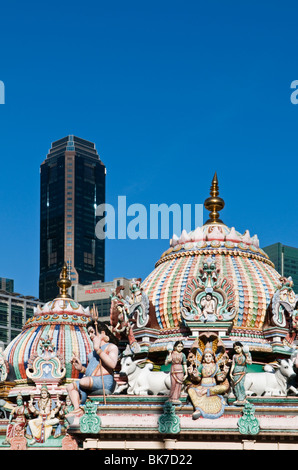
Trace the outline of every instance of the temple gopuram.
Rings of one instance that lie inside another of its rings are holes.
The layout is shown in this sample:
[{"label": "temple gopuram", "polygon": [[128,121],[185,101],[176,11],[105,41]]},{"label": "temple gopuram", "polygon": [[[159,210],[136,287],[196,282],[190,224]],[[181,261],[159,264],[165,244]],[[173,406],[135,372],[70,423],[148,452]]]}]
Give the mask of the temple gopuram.
[{"label": "temple gopuram", "polygon": [[0,395],[0,447],[4,450],[167,450],[172,451],[203,450],[298,450],[298,444],[298,307],[298,299],[292,279],[280,275],[260,245],[258,235],[251,236],[248,229],[243,235],[233,227],[227,227],[219,216],[225,204],[219,193],[218,179],[215,173],[209,195],[204,204],[210,215],[205,224],[188,233],[184,229],[179,236],[173,235],[168,248],[156,263],[154,269],[143,281],[137,278],[132,281],[129,296],[123,297],[123,286],[118,286],[111,294],[110,324],[102,324],[95,308],[84,308],[69,296],[71,284],[65,264],[57,282],[60,290],[58,297],[37,308],[20,333],[0,354],[1,362]]}]

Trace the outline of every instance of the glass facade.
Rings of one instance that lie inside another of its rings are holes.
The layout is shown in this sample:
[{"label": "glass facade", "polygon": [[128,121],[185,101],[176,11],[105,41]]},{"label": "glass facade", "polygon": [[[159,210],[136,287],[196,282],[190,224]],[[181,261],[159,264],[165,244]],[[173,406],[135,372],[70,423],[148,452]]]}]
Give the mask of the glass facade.
[{"label": "glass facade", "polygon": [[15,280],[11,279],[0,277],[0,289],[10,293],[14,292],[14,281]]},{"label": "glass facade", "polygon": [[0,327],[4,326],[5,327],[8,325],[9,321],[8,322],[9,316],[9,308],[8,303],[0,301]]},{"label": "glass facade", "polygon": [[98,314],[100,318],[105,317],[109,318],[110,316],[111,299],[109,298],[105,298],[107,299],[99,299],[92,301],[80,301],[80,304],[85,308],[89,307],[90,311],[93,307],[93,306],[97,307],[98,313]]},{"label": "glass facade", "polygon": [[39,300],[29,296],[22,296],[19,294],[13,293],[11,294],[2,292],[0,295],[0,340],[7,346],[11,340],[21,333],[22,328],[26,321],[34,315],[34,307],[42,304]]},{"label": "glass facade", "polygon": [[292,247],[287,246],[280,243],[275,244],[271,245],[264,248],[263,249],[268,255],[270,259],[274,264],[277,271],[283,276],[292,277],[294,285],[293,287],[295,292],[298,293],[298,248]]},{"label": "glass facade", "polygon": [[45,302],[51,300],[57,296],[58,292],[57,282],[64,262],[68,263],[70,274],[72,281],[87,284],[95,279],[104,280],[105,262],[105,241],[97,239],[95,235],[96,217],[96,206],[105,202],[105,166],[101,161],[93,143],[86,141],[75,136],[68,136],[53,143],[47,158],[41,165],[40,174],[40,269],[39,295],[40,299]]}]

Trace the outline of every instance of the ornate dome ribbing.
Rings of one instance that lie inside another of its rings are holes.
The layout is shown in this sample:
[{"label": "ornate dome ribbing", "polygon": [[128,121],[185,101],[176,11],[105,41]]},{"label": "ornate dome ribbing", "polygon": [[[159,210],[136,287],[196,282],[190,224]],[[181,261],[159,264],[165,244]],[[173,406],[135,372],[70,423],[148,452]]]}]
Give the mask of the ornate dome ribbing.
[{"label": "ornate dome ribbing", "polygon": [[66,264],[62,270],[61,279],[57,282],[60,289],[60,296],[52,301],[48,302],[44,305],[35,309],[34,316],[28,319],[21,332],[7,347],[5,351],[8,362],[13,365],[17,379],[27,379],[26,370],[29,358],[35,354],[40,346],[40,339],[48,337],[51,339],[56,351],[64,359],[66,370],[66,378],[77,378],[79,374],[70,361],[74,353],[81,358],[82,363],[86,364],[87,360],[87,356],[92,349],[92,345],[87,332],[86,326],[91,317],[90,316],[89,309],[85,309],[79,304],[70,298],[67,292],[70,283],[66,273]]},{"label": "ornate dome ribbing", "polygon": [[205,202],[205,207],[212,211],[206,224],[189,233],[183,230],[179,239],[175,234],[170,242],[170,248],[162,254],[154,269],[143,282],[142,286],[155,310],[157,320],[162,329],[176,328],[184,322],[183,311],[187,302],[186,294],[189,287],[199,279],[204,263],[211,260],[215,265],[217,276],[226,282],[233,294],[231,307],[236,311],[233,320],[233,328],[261,330],[264,324],[267,310],[274,293],[279,286],[280,275],[274,268],[266,253],[259,247],[259,240],[255,234],[252,238],[248,230],[242,235],[233,228],[228,228],[224,223],[220,221],[218,211],[225,207],[222,199],[218,197],[218,185],[216,174],[211,187],[210,197]]}]

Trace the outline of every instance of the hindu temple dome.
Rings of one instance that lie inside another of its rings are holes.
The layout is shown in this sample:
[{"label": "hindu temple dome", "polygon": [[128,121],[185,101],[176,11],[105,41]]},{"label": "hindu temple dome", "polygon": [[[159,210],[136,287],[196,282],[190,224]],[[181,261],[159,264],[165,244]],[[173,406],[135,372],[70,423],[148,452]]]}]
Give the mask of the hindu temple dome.
[{"label": "hindu temple dome", "polygon": [[30,318],[24,326],[21,333],[9,344],[6,350],[7,360],[13,365],[17,380],[27,380],[26,371],[29,358],[37,352],[40,346],[40,340],[47,337],[51,338],[56,349],[62,358],[66,368],[66,378],[73,378],[78,377],[78,373],[70,362],[73,354],[79,355],[84,363],[92,347],[87,331],[85,327],[90,318],[89,309],[85,309],[79,304],[69,297],[67,290],[70,287],[71,283],[67,276],[67,268],[65,264],[62,270],[61,277],[57,283],[60,289],[60,295],[56,298],[35,310],[34,316]]},{"label": "hindu temple dome", "polygon": [[183,230],[179,238],[175,234],[170,242],[170,248],[162,254],[154,269],[143,282],[142,286],[149,298],[151,306],[161,329],[170,330],[187,325],[192,332],[208,328],[212,326],[218,329],[227,342],[238,339],[249,344],[250,349],[271,352],[282,347],[287,335],[286,324],[271,321],[274,295],[277,289],[281,287],[283,281],[266,254],[260,247],[257,235],[251,236],[248,230],[242,235],[234,227],[228,228],[219,217],[219,212],[224,206],[224,201],[219,196],[218,178],[215,172],[209,196],[204,203],[206,209],[210,211],[210,217],[204,225],[189,233]]}]

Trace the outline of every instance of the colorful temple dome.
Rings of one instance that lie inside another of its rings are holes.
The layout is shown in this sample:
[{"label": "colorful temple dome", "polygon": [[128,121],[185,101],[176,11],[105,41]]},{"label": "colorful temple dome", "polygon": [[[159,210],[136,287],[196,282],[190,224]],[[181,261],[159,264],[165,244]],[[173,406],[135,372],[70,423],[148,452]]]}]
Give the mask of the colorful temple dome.
[{"label": "colorful temple dome", "polygon": [[[160,328],[165,329],[177,328],[186,322],[188,326],[192,322],[232,321],[233,329],[244,332],[248,330],[261,331],[265,324],[268,307],[276,290],[280,284],[280,276],[266,254],[259,246],[259,240],[255,234],[252,238],[248,230],[242,235],[233,228],[228,228],[219,218],[219,212],[224,206],[223,200],[218,197],[218,183],[216,173],[212,184],[209,198],[205,202],[205,207],[211,211],[210,218],[204,225],[189,233],[183,230],[180,238],[174,235],[170,243],[170,248],[163,254],[156,264],[154,269],[143,282],[142,286],[154,309]],[[209,292],[209,311],[203,298]]]},{"label": "colorful temple dome", "polygon": [[46,303],[43,307],[38,306],[35,310],[33,317],[29,318],[25,325],[23,326],[22,331],[7,347],[5,351],[6,357],[9,363],[13,365],[17,380],[27,380],[26,370],[30,357],[34,356],[40,347],[40,342],[41,338],[50,338],[57,352],[63,360],[66,370],[66,378],[76,378],[79,374],[70,361],[74,353],[81,358],[83,364],[85,365],[87,361],[87,356],[92,349],[92,345],[87,332],[86,326],[90,318],[89,308],[85,309],[79,304],[70,298],[66,292],[71,283],[67,277],[67,268],[65,264],[61,274],[61,278],[57,283],[60,288],[60,296],[52,301]]}]

